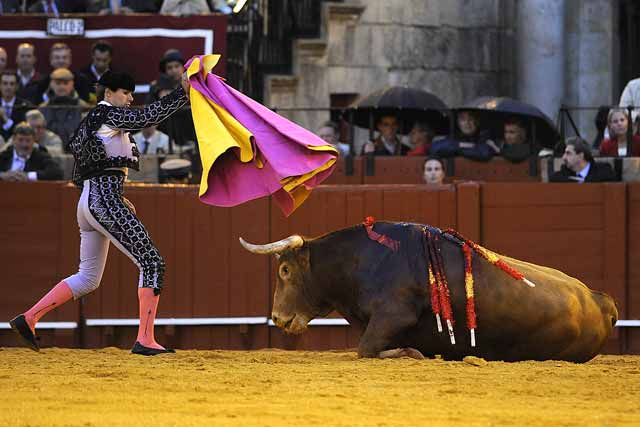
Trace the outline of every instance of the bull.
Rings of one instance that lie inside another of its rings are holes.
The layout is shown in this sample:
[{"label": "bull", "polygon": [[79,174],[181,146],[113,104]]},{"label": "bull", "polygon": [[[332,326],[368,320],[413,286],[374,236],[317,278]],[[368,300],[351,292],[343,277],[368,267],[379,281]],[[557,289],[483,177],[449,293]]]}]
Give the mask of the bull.
[{"label": "bull", "polygon": [[335,310],[362,331],[358,347],[358,357],[396,357],[407,356],[417,358],[441,356],[450,360],[459,360],[469,355],[491,360],[517,361],[524,360],[562,360],[574,362],[587,362],[600,352],[619,317],[613,298],[604,293],[591,290],[580,281],[559,271],[504,256],[502,260],[535,283],[535,287],[528,286],[474,253],[470,261],[473,268],[477,322],[476,343],[473,347],[463,320],[466,314],[465,275],[463,254],[458,244],[450,239],[440,239],[440,251],[450,294],[450,304],[454,319],[458,320],[452,336],[440,332],[432,310],[424,235],[426,226],[420,224],[375,222],[376,233],[400,244],[395,252],[365,233],[365,226],[359,225],[329,233],[316,238],[303,238],[297,234],[276,242],[260,245],[249,243],[240,238],[243,248],[257,254],[275,254],[277,261],[277,281],[274,294],[272,319],[278,327],[292,334],[302,333],[313,318],[325,316]]}]

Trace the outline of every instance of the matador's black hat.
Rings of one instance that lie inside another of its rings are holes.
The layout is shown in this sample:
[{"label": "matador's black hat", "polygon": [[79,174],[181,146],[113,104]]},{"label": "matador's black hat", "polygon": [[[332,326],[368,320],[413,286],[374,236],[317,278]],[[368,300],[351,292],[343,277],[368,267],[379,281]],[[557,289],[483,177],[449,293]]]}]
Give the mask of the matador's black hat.
[{"label": "matador's black hat", "polygon": [[135,89],[135,82],[132,76],[126,73],[106,71],[100,78],[97,84],[108,88],[114,91],[120,89],[124,89],[133,92]]}]

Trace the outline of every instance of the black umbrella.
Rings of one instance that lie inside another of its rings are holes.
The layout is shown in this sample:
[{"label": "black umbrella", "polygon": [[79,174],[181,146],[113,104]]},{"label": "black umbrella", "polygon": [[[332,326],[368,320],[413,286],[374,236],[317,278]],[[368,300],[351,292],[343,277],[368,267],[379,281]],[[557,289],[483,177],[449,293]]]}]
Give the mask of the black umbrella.
[{"label": "black umbrella", "polygon": [[[507,117],[512,116],[520,118],[527,122],[535,123],[535,128],[536,140],[539,145],[549,148],[553,148],[560,137],[557,130],[553,122],[549,117],[536,107],[530,104],[510,98],[504,97],[485,97],[478,98],[466,103],[462,107],[454,109],[456,111],[476,111],[480,113],[481,127],[490,129],[495,136],[502,138],[504,121]],[[531,137],[532,128],[530,125],[529,130],[529,136]]]},{"label": "black umbrella", "polygon": [[415,121],[423,121],[433,126],[436,133],[448,133],[449,123],[446,113],[448,108],[442,100],[435,95],[420,89],[401,86],[393,86],[378,90],[355,101],[346,111],[345,119],[349,121],[349,113],[353,114],[354,124],[361,127],[369,128],[379,117],[391,114],[397,116],[401,123],[400,133],[407,133]]}]

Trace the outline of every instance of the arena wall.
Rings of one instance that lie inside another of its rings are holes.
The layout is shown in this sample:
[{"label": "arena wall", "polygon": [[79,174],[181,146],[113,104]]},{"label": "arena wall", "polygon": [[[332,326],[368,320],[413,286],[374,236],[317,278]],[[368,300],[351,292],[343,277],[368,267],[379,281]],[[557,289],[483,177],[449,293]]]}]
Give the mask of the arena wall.
[{"label": "arena wall", "polygon": [[[156,328],[161,341],[179,348],[221,348],[248,349],[270,347],[323,349],[356,347],[359,333],[346,326],[312,326],[300,337],[284,336],[279,330],[264,323],[270,312],[274,265],[270,258],[247,253],[238,243],[238,236],[259,243],[276,240],[291,234],[316,235],[358,223],[370,215],[379,220],[416,221],[444,228],[450,227],[500,253],[562,270],[584,281],[591,288],[607,292],[616,298],[622,320],[640,316],[640,292],[633,287],[640,275],[640,247],[633,238],[640,225],[640,183],[618,183],[579,185],[524,183],[463,182],[436,187],[421,185],[332,185],[319,187],[294,215],[285,219],[271,199],[261,199],[233,208],[208,207],[197,200],[197,186],[128,185],[126,192],[167,261],[165,288],[159,309],[161,319],[244,319],[228,325],[161,325]],[[66,183],[0,183],[0,242],[1,289],[0,318],[6,321],[28,307],[58,281],[77,270],[79,236],[75,216],[78,189]],[[41,329],[42,346],[129,347],[136,336],[135,325],[87,326],[88,320],[120,320],[138,318],[136,295],[137,271],[133,264],[112,246],[101,288],[78,303],[70,303],[42,319],[49,322],[76,322],[76,329]],[[617,328],[605,351],[640,353],[640,338],[634,328]],[[9,329],[0,329],[0,347],[17,344]]]}]

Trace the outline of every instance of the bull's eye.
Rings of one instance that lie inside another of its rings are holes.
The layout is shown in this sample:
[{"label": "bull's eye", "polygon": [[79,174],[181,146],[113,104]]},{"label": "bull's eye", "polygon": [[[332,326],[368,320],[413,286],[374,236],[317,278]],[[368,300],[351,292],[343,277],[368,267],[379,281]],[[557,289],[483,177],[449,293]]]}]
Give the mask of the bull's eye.
[{"label": "bull's eye", "polygon": [[286,279],[288,278],[290,274],[290,270],[288,266],[285,264],[280,267],[280,274],[281,278]]}]

